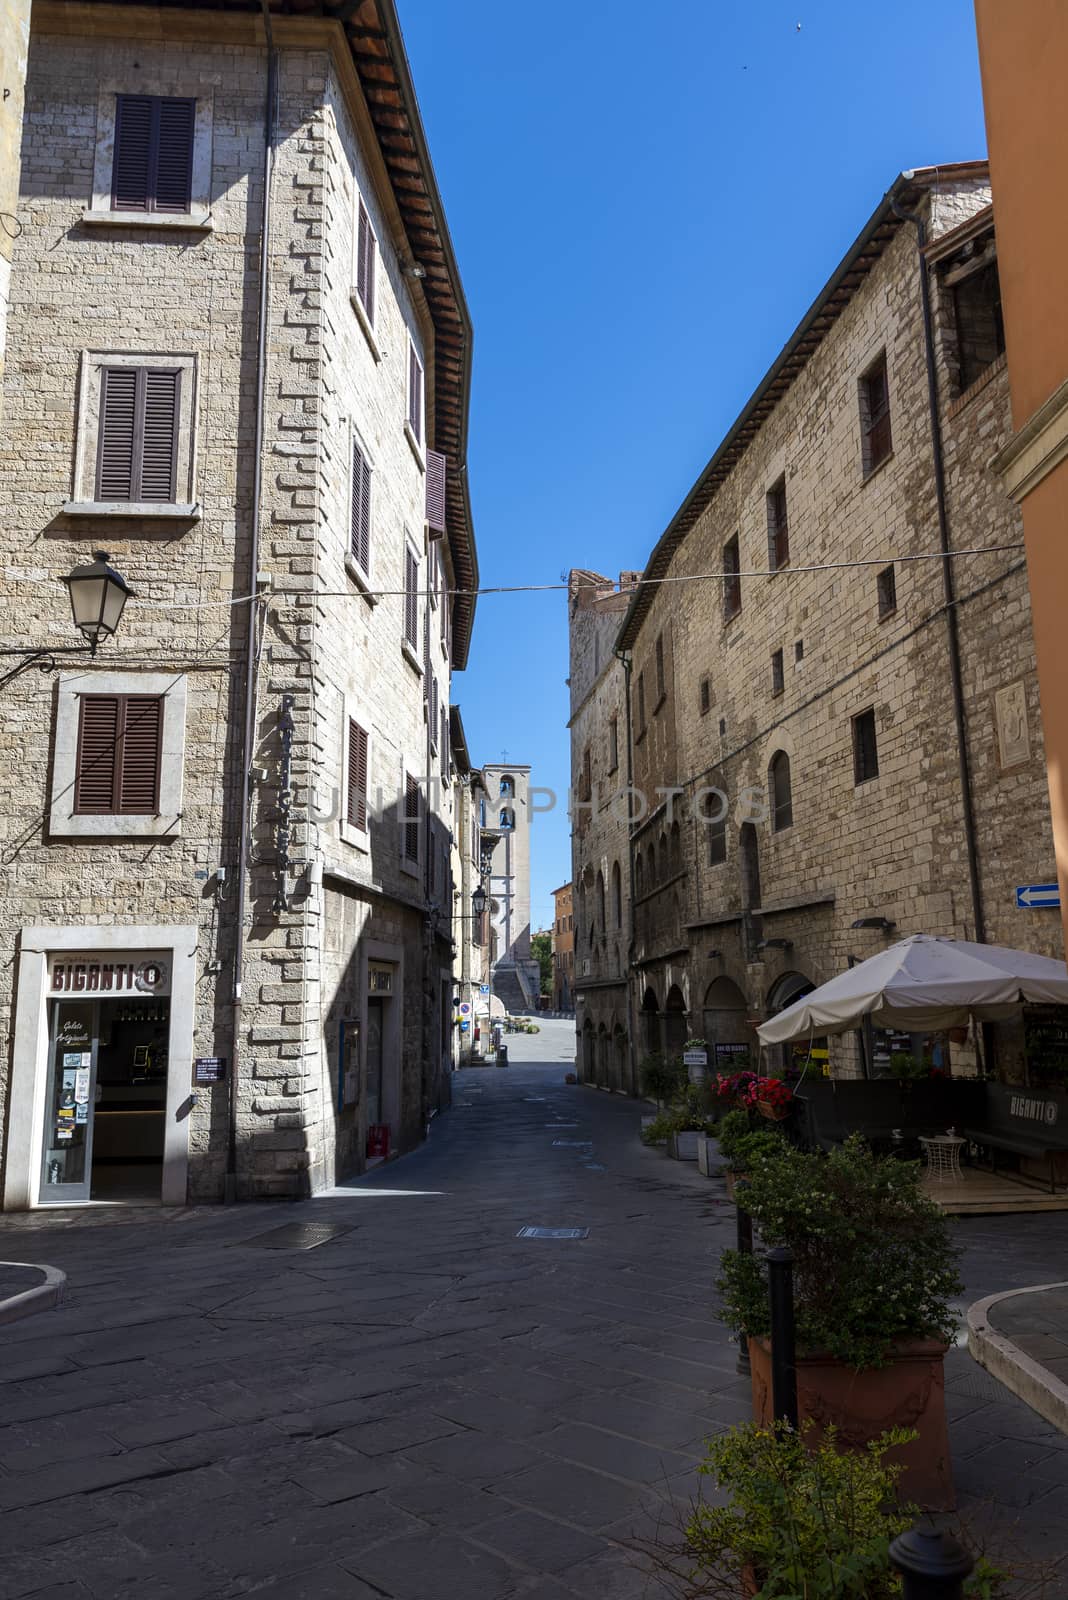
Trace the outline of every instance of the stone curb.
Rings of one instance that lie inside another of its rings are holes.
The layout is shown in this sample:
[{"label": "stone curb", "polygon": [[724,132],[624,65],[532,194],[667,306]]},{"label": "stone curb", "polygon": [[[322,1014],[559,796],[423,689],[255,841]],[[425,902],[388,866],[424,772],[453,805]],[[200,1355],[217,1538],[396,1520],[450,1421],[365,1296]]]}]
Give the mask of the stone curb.
[{"label": "stone curb", "polygon": [[0,1301],[0,1324],[10,1323],[35,1313],[56,1307],[61,1299],[67,1279],[64,1272],[54,1267],[32,1263],[0,1262],[0,1267],[27,1267],[44,1275],[44,1282]]},{"label": "stone curb", "polygon": [[969,1351],[975,1360],[1041,1416],[1063,1433],[1068,1434],[1068,1386],[1022,1350],[1009,1338],[995,1329],[988,1319],[993,1306],[1016,1296],[1067,1288],[1067,1283],[1049,1283],[994,1294],[972,1305],[967,1313]]}]

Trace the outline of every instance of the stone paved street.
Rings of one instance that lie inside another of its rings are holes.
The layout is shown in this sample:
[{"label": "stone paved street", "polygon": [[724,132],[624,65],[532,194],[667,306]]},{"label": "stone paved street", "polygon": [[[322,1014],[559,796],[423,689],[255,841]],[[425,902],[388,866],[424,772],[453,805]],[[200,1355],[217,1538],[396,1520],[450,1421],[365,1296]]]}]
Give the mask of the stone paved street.
[{"label": "stone paved street", "polygon": [[[0,1600],[134,1596],[178,1600],[252,1593],[288,1600],[391,1596],[398,1600],[627,1600],[661,1595],[625,1546],[692,1491],[702,1437],[749,1416],[746,1386],[734,1375],[734,1351],[712,1313],[715,1257],[734,1232],[722,1185],[639,1145],[637,1104],[563,1083],[574,1040],[569,1024],[548,1022],[537,1037],[510,1036],[511,1067],[464,1072],[455,1079],[454,1108],[436,1123],[428,1146],[355,1186],[312,1202],[94,1220],[91,1212],[9,1219],[0,1229],[0,1257],[54,1263],[70,1274],[64,1306],[6,1329],[0,1340]],[[969,1516],[1013,1523],[1032,1552],[1068,1545],[1068,1443],[957,1351],[949,1361],[957,1480]],[[1068,1237],[1062,1217],[971,1220],[960,1229],[968,1250],[969,1298],[1046,1272]],[[261,1248],[264,1235],[287,1224],[312,1222],[346,1230],[310,1251]],[[525,1225],[590,1229],[584,1240],[517,1239]]]}]

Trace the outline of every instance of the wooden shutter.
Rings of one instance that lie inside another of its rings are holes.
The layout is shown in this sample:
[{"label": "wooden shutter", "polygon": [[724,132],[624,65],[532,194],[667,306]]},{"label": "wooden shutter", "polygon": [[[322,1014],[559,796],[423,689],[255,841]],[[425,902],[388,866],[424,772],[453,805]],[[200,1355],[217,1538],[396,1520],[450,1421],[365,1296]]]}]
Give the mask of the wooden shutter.
[{"label": "wooden shutter", "polygon": [[366,313],[369,322],[373,325],[375,312],[375,286],[376,242],[366,208],[361,197],[358,204],[357,249],[357,295]]},{"label": "wooden shutter", "polygon": [[138,369],[131,367],[102,369],[99,426],[98,430],[97,501],[130,501],[134,499],[134,455],[137,415],[137,389]]},{"label": "wooden shutter", "polygon": [[97,500],[108,502],[173,502],[176,494],[180,371],[139,367],[102,368],[97,463]]},{"label": "wooden shutter", "polygon": [[411,550],[406,548],[405,555],[404,637],[413,650],[417,650],[419,645],[418,628],[418,583],[419,579],[417,558]]},{"label": "wooden shutter", "polygon": [[123,700],[120,738],[118,811],[122,814],[156,815],[159,809],[159,788],[164,700],[158,696],[128,696]]},{"label": "wooden shutter", "polygon": [[191,197],[195,109],[194,99],[164,98],[156,102],[157,127],[155,184],[152,196],[152,209],[157,212],[184,213],[190,210]]},{"label": "wooden shutter", "polygon": [[121,696],[87,695],[81,697],[79,731],[74,790],[74,813],[79,814],[110,814],[116,811],[115,787]]},{"label": "wooden shutter", "polygon": [[421,442],[422,434],[423,390],[423,370],[414,345],[410,341],[409,348],[409,408],[408,419],[416,440]]},{"label": "wooden shutter", "polygon": [[448,710],[443,703],[440,713],[441,724],[440,747],[441,770],[443,779],[448,780],[450,765],[450,728]]},{"label": "wooden shutter", "polygon": [[438,451],[427,449],[426,454],[426,520],[432,535],[442,536],[446,530],[445,516],[446,508],[446,456]]},{"label": "wooden shutter", "polygon": [[350,545],[353,557],[363,572],[370,575],[370,504],[371,482],[370,468],[359,445],[354,438],[352,452]]},{"label": "wooden shutter", "polygon": [[368,734],[356,721],[350,719],[348,726],[347,816],[348,824],[363,831],[367,828],[368,759]]},{"label": "wooden shutter", "polygon": [[190,211],[192,171],[196,100],[189,98],[135,96],[117,96],[112,186],[112,209],[118,210],[180,214]]},{"label": "wooden shutter", "polygon": [[153,98],[145,96],[119,95],[117,99],[112,184],[112,210],[149,211],[150,174],[153,151]]},{"label": "wooden shutter", "polygon": [[418,781],[410,775],[405,774],[405,785],[404,836],[403,843],[404,855],[407,860],[417,862],[419,858],[420,791]]}]

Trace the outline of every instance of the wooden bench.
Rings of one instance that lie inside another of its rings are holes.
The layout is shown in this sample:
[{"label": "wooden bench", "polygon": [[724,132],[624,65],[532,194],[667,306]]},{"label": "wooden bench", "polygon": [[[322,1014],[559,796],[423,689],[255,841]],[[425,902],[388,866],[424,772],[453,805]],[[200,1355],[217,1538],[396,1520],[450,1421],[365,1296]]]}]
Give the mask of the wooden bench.
[{"label": "wooden bench", "polygon": [[1068,1095],[1061,1091],[991,1083],[984,1083],[983,1117],[965,1123],[959,1130],[965,1138],[989,1152],[992,1170],[997,1171],[996,1152],[1003,1150],[1031,1160],[1047,1163],[1050,1193],[1056,1190],[1056,1163],[1058,1155],[1068,1152]]}]

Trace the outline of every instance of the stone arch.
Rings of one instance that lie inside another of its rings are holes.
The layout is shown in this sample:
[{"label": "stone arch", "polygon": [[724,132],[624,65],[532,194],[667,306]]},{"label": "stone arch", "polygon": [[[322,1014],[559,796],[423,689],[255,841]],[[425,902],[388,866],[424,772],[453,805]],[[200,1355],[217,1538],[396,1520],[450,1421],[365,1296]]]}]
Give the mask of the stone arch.
[{"label": "stone arch", "polygon": [[704,995],[702,1013],[702,1032],[708,1043],[710,1068],[729,1071],[747,1064],[742,1055],[743,1047],[748,1053],[750,1066],[757,1062],[757,1042],[754,1030],[748,1019],[748,1008],[744,993],[734,981],[722,975],[708,985]]},{"label": "stone arch", "polygon": [[620,863],[616,861],[612,864],[611,877],[611,890],[613,926],[617,930],[622,929],[622,879]]},{"label": "stone arch", "polygon": [[644,859],[640,849],[635,852],[635,893],[639,899],[644,893]]},{"label": "stone arch", "polygon": [[646,988],[641,1003],[642,1042],[646,1055],[657,1054],[661,1050],[659,1004],[654,990],[651,986]]},{"label": "stone arch", "polygon": [[670,875],[669,851],[667,835],[665,831],[661,830],[657,844],[657,855],[659,871],[659,882],[665,883]]},{"label": "stone arch", "polygon": [[686,1001],[682,990],[676,983],[670,987],[665,1001],[664,1022],[665,1053],[670,1056],[681,1054],[688,1034]]},{"label": "stone arch", "polygon": [[[827,1048],[826,1036],[817,1036],[777,1046],[765,1047],[768,1064],[774,1071],[789,1072],[791,1068],[801,1072],[810,1060],[810,1052],[820,1052],[820,1062],[816,1075],[820,1073]],[[767,996],[768,1016],[774,1016],[814,990],[816,983],[800,972],[792,970],[780,974],[770,986]]]},{"label": "stone arch", "polygon": [[772,757],[768,770],[768,793],[772,832],[782,832],[793,826],[792,780],[790,758],[785,750],[779,749]]},{"label": "stone arch", "polygon": [[628,1090],[629,1066],[627,1033],[621,1025],[617,1024],[613,1033],[614,1083],[614,1087],[624,1092]]},{"label": "stone arch", "polygon": [[670,861],[672,874],[676,874],[681,871],[682,865],[681,829],[679,821],[675,820],[672,824],[670,832]]},{"label": "stone arch", "polygon": [[596,1064],[597,1076],[596,1080],[599,1087],[609,1087],[610,1062],[609,1057],[609,1033],[603,1021],[598,1026],[596,1043],[597,1049]]},{"label": "stone arch", "polygon": [[498,793],[501,798],[511,797],[515,797],[515,782],[514,777],[510,774],[502,774],[499,781],[499,788]]},{"label": "stone arch", "polygon": [[514,830],[515,824],[515,814],[512,808],[505,806],[500,809],[499,814],[499,826],[502,831],[510,831]]}]

